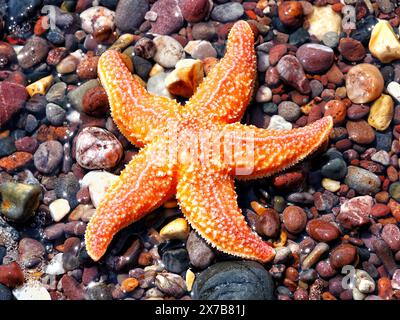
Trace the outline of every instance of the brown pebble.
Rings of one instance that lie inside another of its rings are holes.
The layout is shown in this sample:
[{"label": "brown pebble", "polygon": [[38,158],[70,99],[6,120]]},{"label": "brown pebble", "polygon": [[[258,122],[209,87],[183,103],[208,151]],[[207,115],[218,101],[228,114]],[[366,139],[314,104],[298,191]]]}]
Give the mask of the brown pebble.
[{"label": "brown pebble", "polygon": [[349,61],[353,62],[360,61],[365,57],[365,49],[362,43],[359,41],[355,39],[351,38],[341,38],[339,44],[338,48],[343,57]]},{"label": "brown pebble", "polygon": [[291,233],[295,234],[299,233],[303,231],[305,227],[307,222],[307,218],[306,214],[303,209],[297,206],[287,206],[283,212],[283,222],[286,229]]},{"label": "brown pebble", "polygon": [[330,264],[331,264],[333,268],[338,269],[346,265],[352,265],[355,260],[356,260],[357,254],[357,248],[350,244],[341,244],[332,251],[330,255]]},{"label": "brown pebble", "polygon": [[328,242],[332,241],[336,239],[341,235],[340,231],[337,227],[330,223],[321,219],[315,219],[310,221],[309,221],[306,228],[308,234],[314,239],[318,241],[324,242]]},{"label": "brown pebble", "polygon": [[278,13],[280,21],[285,25],[289,27],[294,27],[292,28],[298,27],[302,24],[303,20],[303,9],[302,4],[296,1],[286,1],[281,3],[278,7]]}]

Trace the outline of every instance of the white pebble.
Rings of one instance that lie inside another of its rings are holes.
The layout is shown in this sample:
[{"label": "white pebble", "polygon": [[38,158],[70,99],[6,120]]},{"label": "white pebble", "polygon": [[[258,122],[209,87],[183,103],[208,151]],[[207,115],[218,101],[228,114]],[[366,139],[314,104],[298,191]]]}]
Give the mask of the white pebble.
[{"label": "white pebble", "polygon": [[62,256],[63,258],[63,253],[58,253],[60,254],[55,255],[47,266],[45,270],[45,273],[51,275],[61,275],[65,273],[66,272],[63,267]]},{"label": "white pebble", "polygon": [[65,199],[58,199],[54,201],[49,205],[49,207],[50,213],[54,221],[57,222],[61,221],[70,211],[70,207],[69,202]]},{"label": "white pebble", "polygon": [[371,276],[365,271],[363,270],[357,270],[356,273],[356,282],[355,284],[357,289],[362,293],[369,293],[374,292],[375,288],[375,283]]},{"label": "white pebble", "polygon": [[400,84],[394,81],[393,81],[389,83],[387,87],[387,90],[390,95],[399,102],[400,102]]},{"label": "white pebble", "polygon": [[91,171],[82,178],[81,183],[81,187],[88,187],[91,199],[93,206],[97,208],[100,202],[104,197],[110,185],[115,182],[119,178],[117,176],[105,171]]},{"label": "white pebble", "polygon": [[30,282],[24,284],[20,287],[14,289],[13,292],[14,297],[18,300],[51,300],[51,297],[48,291],[38,282]]},{"label": "white pebble", "polygon": [[292,124],[284,119],[284,118],[278,115],[273,115],[270,120],[270,122],[268,128],[270,130],[291,130],[292,128]]},{"label": "white pebble", "polygon": [[262,87],[261,85],[257,92],[256,97],[256,101],[260,103],[263,103],[271,101],[272,97],[272,92],[270,88],[268,86],[264,85]]}]

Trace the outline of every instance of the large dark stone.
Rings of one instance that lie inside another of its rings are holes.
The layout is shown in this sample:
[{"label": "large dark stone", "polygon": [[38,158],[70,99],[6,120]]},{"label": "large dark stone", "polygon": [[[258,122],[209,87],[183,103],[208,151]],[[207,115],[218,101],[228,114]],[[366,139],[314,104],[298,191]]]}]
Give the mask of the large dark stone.
[{"label": "large dark stone", "polygon": [[250,261],[234,261],[230,262],[223,262],[215,264],[199,274],[196,280],[192,291],[194,299],[205,300],[274,300],[274,284],[272,278],[262,265],[256,262]]}]

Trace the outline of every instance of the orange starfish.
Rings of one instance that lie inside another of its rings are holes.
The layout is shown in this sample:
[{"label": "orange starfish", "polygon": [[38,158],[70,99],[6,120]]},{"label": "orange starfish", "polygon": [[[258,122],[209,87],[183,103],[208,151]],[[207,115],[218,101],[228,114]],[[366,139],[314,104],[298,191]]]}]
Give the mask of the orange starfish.
[{"label": "orange starfish", "polygon": [[268,243],[263,241],[247,224],[237,204],[234,186],[234,176],[245,179],[269,176],[298,162],[314,151],[327,139],[332,126],[331,117],[324,118],[306,127],[287,131],[266,130],[238,123],[252,97],[256,73],[256,64],[253,33],[249,25],[242,20],[233,26],[228,39],[226,55],[211,71],[190,100],[184,107],[173,100],[148,93],[129,71],[118,52],[111,50],[103,54],[99,62],[99,77],[108,95],[113,118],[121,131],[132,143],[143,148],[127,166],[119,178],[108,190],[87,227],[86,236],[87,253],[96,261],[104,255],[114,235],[121,229],[138,220],[176,194],[181,209],[189,223],[204,239],[223,252],[249,259],[267,262],[274,257],[275,251]]}]

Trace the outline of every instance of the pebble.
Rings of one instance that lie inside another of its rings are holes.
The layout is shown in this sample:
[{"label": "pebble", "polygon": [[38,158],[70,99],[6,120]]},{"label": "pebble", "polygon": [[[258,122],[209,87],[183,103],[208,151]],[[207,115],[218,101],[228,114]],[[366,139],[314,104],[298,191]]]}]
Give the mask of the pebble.
[{"label": "pebble", "polygon": [[55,171],[59,166],[62,160],[63,156],[63,147],[60,142],[56,141],[48,141],[39,145],[39,146],[33,157],[35,166],[37,170],[44,174],[49,174]]},{"label": "pebble", "polygon": [[361,104],[370,102],[378,98],[381,94],[384,88],[384,81],[383,77],[378,68],[371,64],[366,63],[362,63],[352,67],[348,72],[346,78],[346,86],[347,94],[350,100],[354,103]]},{"label": "pebble", "polygon": [[277,213],[274,209],[268,208],[264,208],[263,206],[263,211],[259,217],[256,223],[256,229],[259,234],[266,236],[270,238],[274,238],[278,237],[280,230],[280,224],[278,212]]},{"label": "pebble", "polygon": [[340,39],[338,49],[342,56],[347,60],[351,62],[356,62],[360,61],[364,59],[366,53],[363,44],[359,41],[349,37],[350,38],[342,38]]},{"label": "pebble", "polygon": [[45,272],[46,274],[53,275],[61,275],[65,273],[66,272],[64,268],[63,267],[63,253],[58,253],[52,258],[46,267]]},{"label": "pebble", "polygon": [[380,20],[372,29],[371,36],[368,47],[373,56],[377,58],[380,62],[385,63],[389,63],[395,60],[400,59],[400,42],[398,38],[394,32],[392,27],[389,21],[384,20]]},{"label": "pebble", "polygon": [[321,242],[316,245],[303,261],[302,264],[302,268],[304,269],[308,269],[317,263],[320,259],[329,249],[329,245],[323,242]]},{"label": "pebble", "polygon": [[163,274],[158,274],[155,279],[155,284],[157,288],[166,294],[173,297],[178,298],[182,297],[185,293],[187,291],[186,284],[184,279],[178,275],[170,273],[161,273]]},{"label": "pebble", "polygon": [[175,70],[168,74],[165,80],[165,85],[167,89],[171,94],[187,98],[191,97],[199,85],[203,80],[204,75],[202,62],[200,60],[186,59],[178,61],[175,67]]},{"label": "pebble", "polygon": [[21,268],[17,262],[10,262],[12,263],[1,265],[0,266],[0,284],[2,284],[10,288],[14,288],[18,286],[23,284],[25,279],[22,271]]},{"label": "pebble", "polygon": [[278,112],[279,116],[283,117],[286,121],[293,122],[295,122],[301,115],[301,111],[300,107],[296,103],[289,101],[282,101],[278,106]]},{"label": "pebble", "polygon": [[97,67],[99,59],[99,57],[97,56],[90,56],[88,55],[81,60],[77,66],[76,73],[80,79],[85,80],[97,78]]},{"label": "pebble", "polygon": [[48,291],[46,289],[40,282],[36,281],[32,282],[26,283],[19,287],[13,290],[13,294],[16,299],[19,300],[31,300],[38,301],[42,300],[44,301],[48,300],[52,300],[50,295]]},{"label": "pebble", "polygon": [[116,137],[111,133],[103,129],[95,127],[87,127],[80,132],[76,139],[76,159],[79,165],[84,168],[93,170],[96,169],[110,169],[116,166],[123,156],[123,147]]},{"label": "pebble", "polygon": [[189,255],[190,262],[195,268],[204,269],[210,265],[213,261],[215,259],[215,255],[213,251],[207,243],[199,236],[198,236],[196,232],[192,231],[189,236],[186,243],[186,247]]},{"label": "pebble", "polygon": [[349,166],[347,175],[345,179],[345,183],[351,188],[355,190],[358,193],[362,195],[366,195],[370,194],[374,195],[380,191],[381,182],[378,176],[371,172],[362,168],[357,167],[353,166]]},{"label": "pebble", "polygon": [[162,66],[166,68],[173,68],[177,63],[180,60],[184,57],[184,50],[182,46],[178,41],[173,38],[169,36],[164,35],[162,36],[157,36],[153,40],[157,50],[154,56],[154,60]]},{"label": "pebble", "polygon": [[[150,21],[152,27],[150,31],[155,34],[166,35],[171,34],[179,30],[184,24],[184,19],[181,10],[178,5],[178,0],[157,0],[153,5],[150,11],[146,14],[145,19]],[[150,19],[150,14],[155,18]]]},{"label": "pebble", "polygon": [[189,231],[189,226],[187,222],[184,218],[178,218],[165,225],[160,231],[160,236],[168,240],[178,239],[179,240],[185,240],[188,238],[190,230]]},{"label": "pebble", "polygon": [[388,93],[398,102],[400,102],[400,84],[396,82],[393,81],[388,84],[387,89]]},{"label": "pebble", "polygon": [[123,0],[119,1],[115,11],[115,23],[118,28],[123,32],[134,32],[141,25],[144,20],[145,15],[149,8],[149,4],[148,0]]},{"label": "pebble", "polygon": [[278,115],[273,115],[271,118],[267,129],[270,130],[291,130],[292,128],[292,124],[284,119],[282,116]]},{"label": "pebble", "polygon": [[336,269],[339,269],[347,265],[352,265],[355,261],[357,257],[357,248],[350,244],[340,244],[340,245],[333,249],[331,253],[329,258],[331,266]]},{"label": "pebble", "polygon": [[231,300],[235,299],[246,300],[272,300],[274,297],[274,284],[271,276],[260,263],[249,261],[232,261],[228,262],[220,262],[211,266],[197,276],[192,290],[193,298],[197,300]]},{"label": "pebble", "polygon": [[381,164],[385,166],[388,166],[390,163],[390,158],[388,153],[384,150],[379,150],[381,151],[378,151],[371,156],[371,160]]},{"label": "pebble", "polygon": [[306,229],[308,234],[314,239],[318,241],[325,242],[329,242],[337,239],[340,235],[341,234],[339,229],[334,225],[333,224],[328,222],[321,219],[315,219],[308,221]]},{"label": "pebble", "polygon": [[386,243],[384,240],[379,239],[375,239],[372,243],[373,245],[373,249],[380,260],[383,264],[387,272],[391,275],[393,275],[395,271],[398,267],[394,259],[393,254],[390,248]]},{"label": "pebble", "polygon": [[16,151],[16,147],[14,138],[10,137],[6,137],[1,139],[0,140],[0,157],[8,156],[12,154]]},{"label": "pebble", "polygon": [[59,82],[51,86],[46,95],[46,98],[47,102],[60,105],[64,102],[65,94],[67,87],[66,83],[62,82]]},{"label": "pebble", "polygon": [[215,6],[211,13],[211,18],[216,21],[223,23],[239,20],[239,18],[243,16],[244,12],[244,10],[242,4],[235,2],[231,2],[227,3]]},{"label": "pebble", "polygon": [[81,181],[81,187],[88,187],[89,189],[90,196],[93,206],[97,208],[100,202],[104,197],[109,186],[117,180],[118,176],[117,176],[105,171],[91,171],[85,175]]},{"label": "pebble", "polygon": [[19,260],[21,265],[26,268],[33,268],[37,266],[42,260],[45,252],[44,246],[38,241],[34,239],[30,238],[22,238],[18,245]]},{"label": "pebble", "polygon": [[49,208],[51,216],[55,222],[58,222],[62,220],[70,211],[70,206],[68,201],[64,199],[58,199],[54,201],[49,205]]},{"label": "pebble", "polygon": [[334,158],[329,161],[324,165],[323,165],[321,169],[321,173],[324,177],[329,178],[335,180],[339,180],[346,176],[347,172],[347,167],[346,163],[343,159],[339,158]]},{"label": "pebble", "polygon": [[335,34],[339,35],[341,31],[341,24],[342,20],[341,15],[334,11],[330,5],[324,6],[314,6],[311,14],[307,16],[307,21],[309,26],[308,31],[310,34],[315,36],[321,41],[326,33],[330,32],[334,32]]},{"label": "pebble", "polygon": [[74,278],[70,276],[65,274],[60,280],[65,297],[69,300],[85,300],[85,293],[83,288]]},{"label": "pebble", "polygon": [[283,216],[282,217],[285,228],[291,233],[296,234],[300,233],[305,229],[307,221],[307,216],[303,209],[301,207],[295,206],[287,206],[283,212]]},{"label": "pebble", "polygon": [[165,251],[162,255],[162,261],[166,269],[171,272],[176,273],[180,273],[187,269],[189,265],[189,258],[187,250],[183,248],[178,248],[180,249],[173,249]]},{"label": "pebble", "polygon": [[98,86],[88,90],[85,93],[82,100],[82,111],[90,115],[95,116],[104,116],[109,109],[109,103],[107,95],[105,91],[102,87]]},{"label": "pebble", "polygon": [[330,32],[326,32],[322,37],[322,40],[321,40],[325,46],[327,46],[331,48],[333,48],[337,47],[339,41],[339,37],[337,33],[333,31],[328,31]]},{"label": "pebble", "polygon": [[391,282],[392,288],[396,290],[400,290],[400,269],[398,269],[394,272]]},{"label": "pebble", "polygon": [[101,284],[91,285],[89,286],[86,292],[88,301],[89,300],[102,301],[109,300],[113,300],[110,286],[104,283],[99,283]]},{"label": "pebble", "polygon": [[332,49],[326,46],[318,44],[309,43],[301,45],[296,52],[296,56],[300,62],[306,72],[319,74],[324,72],[328,70],[332,66],[334,59],[334,53]]},{"label": "pebble", "polygon": [[25,222],[35,214],[35,210],[38,208],[40,199],[42,192],[40,185],[34,185],[11,182],[7,183],[2,183],[0,186],[1,201],[1,205],[0,209],[2,214],[10,221],[20,223]]},{"label": "pebble", "polygon": [[46,117],[49,121],[51,125],[57,126],[61,126],[64,122],[66,120],[66,116],[67,112],[63,108],[58,105],[53,103],[50,103],[46,105]]},{"label": "pebble", "polygon": [[147,90],[148,92],[158,96],[164,96],[173,99],[173,95],[169,92],[166,86],[166,81],[165,81],[168,76],[169,73],[161,72],[153,76],[148,79],[147,86]]},{"label": "pebble", "polygon": [[340,212],[338,216],[337,215],[337,220],[344,228],[349,229],[363,225],[369,222],[369,215],[372,209],[374,202],[372,196],[363,196],[359,197],[355,197],[343,203],[340,208]]},{"label": "pebble", "polygon": [[3,127],[17,112],[21,110],[25,103],[28,98],[28,94],[24,86],[17,84],[5,81],[0,82],[0,101],[2,105],[0,109],[0,126]]},{"label": "pebble", "polygon": [[372,143],[375,139],[375,133],[374,131],[367,121],[363,120],[358,120],[360,121],[347,121],[346,126],[346,128],[348,132],[349,138],[353,141],[359,144],[366,145]]},{"label": "pebble", "polygon": [[267,86],[265,85],[261,85],[257,91],[256,96],[256,101],[260,103],[268,102],[271,101],[272,97],[272,90]]},{"label": "pebble", "polygon": [[302,66],[298,59],[291,55],[286,55],[280,59],[276,67],[280,77],[282,80],[303,94],[308,94],[311,90],[310,86],[309,81],[306,77]]},{"label": "pebble", "polygon": [[389,192],[392,198],[396,200],[396,201],[400,201],[400,183],[398,182],[394,182],[396,183],[392,183],[389,188]]},{"label": "pebble", "polygon": [[396,252],[400,250],[400,230],[398,226],[394,224],[389,223],[384,226],[382,230],[382,238],[393,251]]},{"label": "pebble", "polygon": [[339,191],[341,187],[340,181],[333,180],[328,178],[323,178],[322,181],[322,186],[327,190],[334,193],[335,192]]},{"label": "pebble", "polygon": [[365,294],[374,292],[375,290],[375,282],[367,272],[363,270],[358,270],[356,271],[355,280],[355,286],[360,292]]},{"label": "pebble", "polygon": [[370,109],[370,113],[368,119],[368,123],[377,130],[382,131],[386,130],[389,126],[393,118],[394,110],[394,103],[392,99],[389,95],[382,94],[377,100],[375,100]]},{"label": "pebble", "polygon": [[82,29],[86,32],[90,34],[94,34],[103,30],[114,30],[115,26],[115,12],[105,7],[101,6],[94,6],[84,11],[80,14],[81,24]]},{"label": "pebble", "polygon": [[292,28],[296,28],[301,26],[303,22],[303,7],[301,3],[300,2],[292,1],[286,1],[279,4],[278,8],[278,12],[279,20],[286,26]]},{"label": "pebble", "polygon": [[97,80],[96,79],[92,79],[79,86],[79,87],[71,91],[67,94],[67,97],[73,108],[74,108],[79,111],[83,111],[83,99],[85,95],[89,90],[99,86],[99,84]]},{"label": "pebble", "polygon": [[24,46],[20,51],[17,56],[20,66],[24,69],[29,69],[42,62],[46,59],[48,53],[50,48],[46,40],[40,37],[34,36],[28,40]]},{"label": "pebble", "polygon": [[178,3],[179,3],[179,7],[185,20],[188,22],[192,23],[196,23],[201,21],[206,17],[209,12],[211,6],[209,1],[207,0],[179,0]]}]

